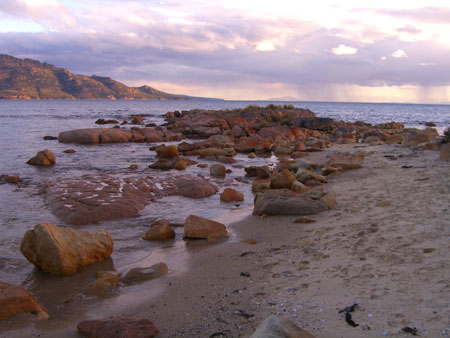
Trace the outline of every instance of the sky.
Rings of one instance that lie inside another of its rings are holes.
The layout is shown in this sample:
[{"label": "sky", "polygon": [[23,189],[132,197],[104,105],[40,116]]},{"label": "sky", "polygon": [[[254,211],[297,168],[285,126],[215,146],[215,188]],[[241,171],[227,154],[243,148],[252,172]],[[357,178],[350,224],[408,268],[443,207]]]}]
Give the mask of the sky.
[{"label": "sky", "polygon": [[47,62],[79,74],[109,76],[130,86],[148,85],[172,93],[240,100],[252,100],[287,97],[310,101],[445,103],[450,103],[450,0],[379,0],[375,1],[317,0],[313,1],[291,0],[229,0],[225,1],[203,0],[171,0],[163,1],[141,0],[0,0],[0,53]]}]

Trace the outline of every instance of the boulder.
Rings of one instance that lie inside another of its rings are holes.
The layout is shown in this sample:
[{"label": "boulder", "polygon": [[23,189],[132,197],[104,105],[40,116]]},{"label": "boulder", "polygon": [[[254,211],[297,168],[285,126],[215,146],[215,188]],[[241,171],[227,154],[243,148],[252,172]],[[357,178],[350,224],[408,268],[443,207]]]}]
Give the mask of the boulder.
[{"label": "boulder", "polygon": [[132,124],[142,124],[143,122],[143,116],[137,115],[135,116],[133,116],[131,123]]},{"label": "boulder", "polygon": [[230,148],[226,148],[230,151],[224,150],[226,149],[208,148],[203,148],[205,149],[200,149],[196,150],[196,152],[200,157],[215,156],[231,156],[235,155],[235,153],[234,149]]},{"label": "boulder", "polygon": [[310,170],[302,168],[298,168],[295,176],[296,178],[299,182],[304,183],[308,181],[313,180],[317,181],[321,183],[327,183],[327,181],[325,177],[314,172]]},{"label": "boulder", "polygon": [[49,136],[47,135],[42,138],[45,140],[57,140],[57,137],[53,136]]},{"label": "boulder", "polygon": [[270,187],[272,189],[281,189],[285,188],[290,189],[295,181],[296,180],[295,176],[290,170],[286,169],[284,169],[284,170],[278,173],[276,173],[271,177],[270,182],[271,180]]},{"label": "boulder", "polygon": [[450,161],[450,143],[444,143],[446,144],[442,144],[440,150],[440,160],[443,161]]},{"label": "boulder", "polygon": [[223,202],[230,202],[243,201],[244,199],[244,194],[231,188],[227,188],[221,193],[220,198],[220,200]]},{"label": "boulder", "polygon": [[330,191],[322,196],[320,199],[329,209],[333,208],[336,204],[336,194],[334,191]]},{"label": "boulder", "polygon": [[39,268],[48,273],[54,275],[70,275],[75,273],[84,267],[93,263],[101,261],[109,257],[113,250],[113,242],[111,237],[106,230],[101,230],[89,231],[58,227],[50,223],[42,223],[36,225],[33,230],[27,231],[23,237],[20,249],[23,255],[32,263]]},{"label": "boulder", "polygon": [[103,125],[106,124],[117,124],[120,123],[116,120],[110,119],[112,120],[106,120],[102,118],[95,120],[95,124]]},{"label": "boulder", "polygon": [[265,166],[251,166],[244,169],[247,175],[248,176],[252,177],[265,178],[269,178],[270,176],[270,169],[268,166],[264,165]]},{"label": "boulder", "polygon": [[162,263],[155,264],[150,267],[144,268],[138,267],[130,269],[122,280],[123,284],[129,285],[141,283],[150,280],[157,278],[164,275],[168,274],[168,268],[165,263],[161,262]]},{"label": "boulder", "polygon": [[322,201],[318,200],[314,200],[310,197],[303,194],[299,194],[287,189],[278,189],[276,190],[268,190],[263,193],[258,193],[255,198],[255,202],[253,214],[260,216],[265,214],[270,215],[313,215],[321,212],[327,210],[326,204]]},{"label": "boulder", "polygon": [[224,165],[218,164],[214,164],[209,167],[210,173],[210,175],[214,177],[225,177],[226,175],[226,169]]},{"label": "boulder", "polygon": [[194,161],[181,156],[180,157],[166,158],[162,158],[160,159],[156,162],[148,166],[148,167],[152,169],[165,170],[169,170],[174,169],[179,170],[183,170],[187,167],[186,166],[195,164],[198,163]]},{"label": "boulder", "polygon": [[23,287],[14,285],[0,281],[0,320],[6,319],[14,315],[27,312],[35,314],[38,319],[45,319],[49,317],[47,310],[38,303],[36,299],[29,294]]},{"label": "boulder", "polygon": [[121,274],[115,271],[98,271],[96,275],[97,279],[86,287],[86,294],[90,296],[96,296],[101,297],[105,295],[105,293],[118,287],[119,278]]},{"label": "boulder", "polygon": [[207,197],[213,195],[218,192],[219,189],[208,181],[204,179],[195,177],[183,177],[173,180],[177,190],[176,194],[186,197],[193,198],[200,198]]},{"label": "boulder", "polygon": [[249,338],[314,338],[314,336],[302,329],[298,327],[293,323],[286,319],[282,319],[272,315],[265,320],[259,325],[255,331]]},{"label": "boulder", "polygon": [[51,166],[55,164],[55,156],[50,150],[46,149],[41,151],[40,151],[33,157],[29,159],[26,163],[30,165],[45,166]]},{"label": "boulder", "polygon": [[152,223],[151,228],[141,237],[145,240],[164,241],[164,240],[173,239],[175,236],[175,232],[169,224],[170,224],[170,220],[166,219],[161,219]]},{"label": "boulder", "polygon": [[77,323],[77,331],[81,336],[91,338],[147,338],[154,337],[158,334],[158,330],[150,320],[144,318],[123,317],[119,318],[112,318],[93,320],[88,320]]},{"label": "boulder", "polygon": [[226,234],[227,232],[226,228],[224,224],[201,217],[199,216],[191,215],[186,218],[184,225],[184,230],[186,238],[201,239],[206,239],[210,236],[216,234]]},{"label": "boulder", "polygon": [[438,136],[438,133],[436,129],[432,128],[427,128],[423,130],[415,129],[413,129],[409,130],[408,133],[404,139],[402,143],[402,146],[407,147],[416,147],[418,144],[432,141],[434,138]]},{"label": "boulder", "polygon": [[115,128],[87,128],[85,129],[80,129],[62,132],[58,136],[58,141],[62,143],[90,144],[109,143],[119,143],[130,142],[133,138],[133,132],[128,130],[121,129]]},{"label": "boulder", "polygon": [[300,194],[309,192],[311,190],[309,187],[302,183],[298,181],[296,181],[292,184],[291,189],[293,191]]},{"label": "boulder", "polygon": [[318,167],[318,165],[309,161],[303,159],[299,159],[291,166],[296,169],[301,168],[307,169],[310,170]]},{"label": "boulder", "polygon": [[270,188],[270,183],[271,183],[269,179],[258,179],[254,181],[252,185],[252,192],[263,192]]},{"label": "boulder", "polygon": [[156,149],[157,155],[160,158],[169,158],[178,157],[179,155],[179,153],[177,147],[174,145],[171,145],[167,146],[163,146],[159,147]]}]

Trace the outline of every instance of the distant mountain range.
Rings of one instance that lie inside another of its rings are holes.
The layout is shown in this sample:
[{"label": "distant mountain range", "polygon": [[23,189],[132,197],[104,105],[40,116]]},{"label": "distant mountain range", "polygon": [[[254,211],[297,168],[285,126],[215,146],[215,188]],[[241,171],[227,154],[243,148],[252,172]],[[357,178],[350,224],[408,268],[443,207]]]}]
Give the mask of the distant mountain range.
[{"label": "distant mountain range", "polygon": [[187,100],[193,98],[183,95],[176,95],[163,92],[146,85],[139,87],[129,87],[108,77],[76,75],[65,69],[56,67],[50,64],[28,59],[20,59],[8,55],[0,54],[0,99],[132,99],[162,100],[173,99]]},{"label": "distant mountain range", "polygon": [[294,97],[288,96],[284,96],[282,97],[274,98],[270,98],[265,101],[295,101],[293,102],[298,101],[303,101],[299,99]]}]

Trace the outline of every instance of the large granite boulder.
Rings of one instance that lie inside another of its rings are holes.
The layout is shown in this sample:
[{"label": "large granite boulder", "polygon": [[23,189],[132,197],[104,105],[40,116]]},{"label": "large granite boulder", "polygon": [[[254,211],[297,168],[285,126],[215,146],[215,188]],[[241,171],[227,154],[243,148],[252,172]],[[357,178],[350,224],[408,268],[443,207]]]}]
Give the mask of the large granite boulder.
[{"label": "large granite boulder", "polygon": [[58,141],[62,143],[90,144],[109,143],[120,143],[129,142],[132,138],[133,134],[131,131],[117,128],[87,128],[85,129],[80,129],[67,131],[59,133],[58,137]]},{"label": "large granite boulder", "polygon": [[218,234],[226,234],[227,232],[226,228],[224,224],[201,217],[199,216],[191,215],[186,218],[184,225],[184,230],[186,238],[201,239],[206,239],[210,236],[214,236]]},{"label": "large granite boulder", "polygon": [[149,338],[154,337],[158,334],[158,330],[150,320],[144,318],[123,317],[119,318],[112,318],[93,320],[88,320],[77,323],[77,331],[81,336],[91,338]]},{"label": "large granite boulder", "polygon": [[277,189],[275,190],[268,190],[263,193],[258,193],[255,198],[255,202],[254,206],[253,215],[257,215],[260,216],[265,214],[270,215],[315,215],[328,209],[326,204],[320,200],[315,200],[304,194],[299,194],[291,190],[285,189]]},{"label": "large granite boulder", "polygon": [[33,230],[27,231],[23,237],[20,249],[23,255],[32,263],[37,267],[50,274],[55,275],[70,275],[75,273],[84,267],[93,263],[101,261],[109,257],[113,250],[113,242],[111,237],[106,230],[101,230],[89,231],[58,227],[50,223],[42,223],[36,225]]},{"label": "large granite boulder", "polygon": [[275,316],[270,316],[259,325],[255,331],[249,338],[314,338],[314,336],[304,330],[300,328],[290,321],[286,319],[279,318]]},{"label": "large granite boulder", "polygon": [[45,150],[40,151],[33,157],[29,159],[26,163],[30,165],[45,166],[51,166],[55,164],[55,157],[53,153],[49,150],[47,149],[43,149]]},{"label": "large granite boulder", "polygon": [[0,281],[0,320],[6,319],[16,314],[28,312],[36,315],[38,319],[45,319],[49,317],[47,310],[38,303],[36,299],[29,294],[23,287],[14,285]]}]

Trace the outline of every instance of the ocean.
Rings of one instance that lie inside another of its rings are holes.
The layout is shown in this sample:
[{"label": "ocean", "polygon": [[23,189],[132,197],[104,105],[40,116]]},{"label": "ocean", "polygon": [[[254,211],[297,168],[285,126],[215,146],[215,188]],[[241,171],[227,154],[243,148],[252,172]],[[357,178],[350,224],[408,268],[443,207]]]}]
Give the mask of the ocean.
[{"label": "ocean", "polygon": [[[51,213],[39,191],[42,184],[53,181],[56,177],[78,177],[85,174],[104,173],[125,177],[131,173],[127,168],[132,163],[138,164],[139,168],[134,174],[169,175],[162,172],[153,172],[146,167],[155,161],[155,153],[149,151],[149,144],[139,143],[93,145],[71,145],[43,140],[43,136],[58,136],[59,132],[73,129],[96,127],[94,123],[99,118],[129,121],[132,114],[146,114],[145,123],[163,124],[162,114],[174,110],[242,108],[250,104],[265,105],[270,103],[281,104],[291,104],[297,107],[310,109],[319,116],[348,121],[365,121],[373,124],[394,121],[404,123],[406,127],[424,128],[424,122],[434,122],[440,134],[450,123],[450,105],[387,104],[381,103],[288,102],[198,100],[172,101],[80,100],[71,101],[55,100],[32,100],[28,101],[0,101],[0,174],[17,175],[24,179],[20,186],[5,184],[0,186],[0,280],[25,286],[38,296],[44,283],[50,283],[51,287],[69,298],[71,289],[67,287],[68,280],[50,280],[34,268],[20,253],[20,242],[25,232],[41,222],[49,222],[59,225],[65,225]],[[177,229],[177,240],[168,244],[152,243],[141,240],[141,236],[148,228],[152,220],[165,217],[181,222],[190,214],[225,220],[248,213],[254,203],[249,184],[241,184],[237,187],[244,192],[245,201],[236,205],[227,205],[220,203],[218,195],[195,201],[180,197],[169,197],[150,204],[135,217],[86,226],[82,229],[107,229],[113,237],[115,249],[112,258],[113,268],[120,271],[136,266],[147,266],[166,260],[172,273],[182,272],[188,263],[189,257],[196,249],[197,244],[187,244],[182,239],[182,229]],[[51,168],[38,168],[24,163],[38,151],[47,148],[54,152],[57,164]],[[243,166],[277,162],[276,158],[250,160],[244,155],[239,154],[235,157]],[[187,170],[187,174],[208,176],[207,170],[192,166]],[[245,175],[242,167],[232,167],[233,172],[228,177],[232,186],[232,178]],[[77,152],[73,154],[62,153],[67,148],[74,148]]]}]

